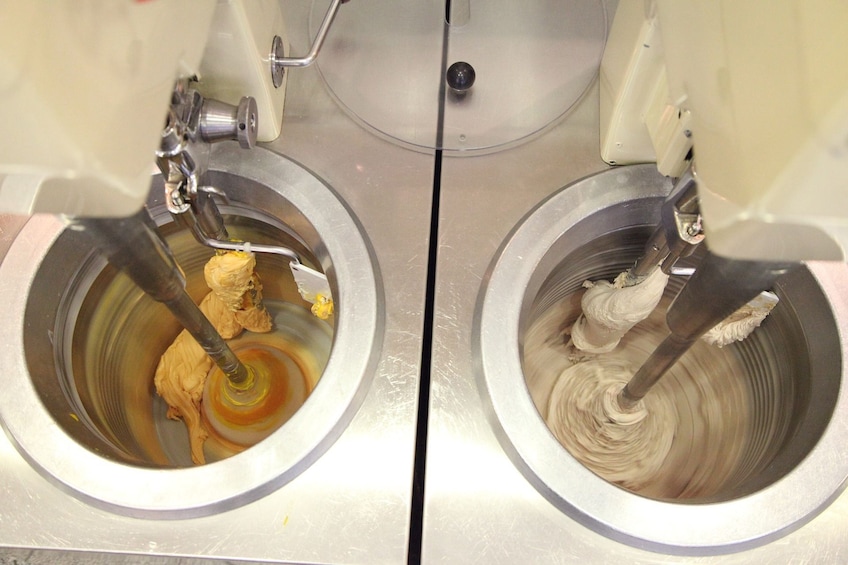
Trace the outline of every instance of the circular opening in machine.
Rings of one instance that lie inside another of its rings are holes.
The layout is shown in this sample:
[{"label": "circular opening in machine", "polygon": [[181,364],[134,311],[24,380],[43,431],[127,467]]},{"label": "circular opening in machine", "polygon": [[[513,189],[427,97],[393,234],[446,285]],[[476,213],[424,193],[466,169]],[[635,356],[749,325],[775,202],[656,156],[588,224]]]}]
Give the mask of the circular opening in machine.
[{"label": "circular opening in machine", "polygon": [[[261,357],[274,368],[270,396],[283,405],[272,425],[258,430],[243,445],[212,433],[203,446],[207,465],[193,465],[185,423],[168,419],[168,405],[156,394],[153,379],[160,358],[182,329],[166,307],[150,298],[107,262],[83,236],[51,217],[35,217],[24,227],[0,267],[0,285],[8,295],[27,297],[11,309],[3,354],[12,392],[0,401],[3,423],[20,452],[43,474],[90,503],[125,514],[144,517],[205,515],[244,504],[291,480],[315,461],[339,436],[359,406],[378,355],[383,320],[381,291],[369,246],[355,219],[331,189],[290,159],[256,148],[248,164],[237,148],[215,147],[207,182],[227,192],[229,204],[220,206],[230,236],[244,241],[289,247],[300,255],[304,264],[327,274],[336,313],[325,321],[314,316],[298,292],[286,257],[256,253],[256,272],[261,279],[263,302],[272,319],[272,330],[266,334],[246,330],[228,343],[240,358]],[[188,232],[176,226],[162,204],[162,182],[155,178],[148,207],[186,276],[188,294],[198,303],[209,291],[202,271],[214,251],[196,242]]]},{"label": "circular opening in machine", "polygon": [[[590,456],[572,453],[573,407],[563,403],[562,371],[582,359],[569,344],[569,330],[579,315],[583,281],[611,280],[634,263],[659,219],[659,208],[671,185],[648,166],[614,169],[571,185],[538,206],[513,232],[496,258],[478,306],[476,344],[481,362],[480,376],[508,454],[534,485],[562,510],[610,537],[653,550],[698,554],[727,552],[763,543],[804,524],[834,498],[848,477],[848,458],[843,453],[846,394],[844,385],[844,302],[836,289],[848,279],[848,270],[844,264],[813,264],[788,274],[773,289],[781,301],[759,329],[742,342],[720,348],[699,341],[650,392],[675,415],[667,438],[671,445],[652,461],[653,439],[624,461],[600,449]],[[672,275],[660,305],[651,316],[628,333],[610,356],[636,370],[666,335],[665,309],[687,279]]]},{"label": "circular opening in machine", "polygon": [[[582,311],[580,305],[584,281],[612,280],[637,260],[653,226],[614,227],[606,220],[617,212],[614,208],[597,212],[572,228],[590,237],[561,260],[531,301],[530,312],[519,340],[523,344],[522,359],[525,380],[533,402],[552,434],[582,463],[604,479],[634,493],[660,500],[684,502],[713,502],[738,498],[774,483],[807,456],[830,419],[839,390],[841,361],[835,324],[826,299],[809,272],[794,273],[773,288],[781,302],[758,329],[744,341],[717,348],[700,339],[646,396],[647,419],[632,437],[617,437],[605,445],[595,445],[587,456],[575,443],[586,438],[574,438],[576,404],[588,401],[589,391],[569,391],[563,371],[588,357],[569,345],[569,330]],[[646,320],[636,325],[604,359],[635,372],[668,334],[664,314],[686,281],[686,276],[671,276],[660,304]],[[612,426],[620,434],[631,432],[627,426]],[[590,227],[606,226],[593,235]],[[812,355],[828,352],[817,362]],[[811,401],[814,388],[818,397]]]},{"label": "circular opening in machine", "polygon": [[[72,437],[105,456],[128,464],[164,468],[188,467],[193,465],[185,421],[168,417],[169,406],[154,389],[153,377],[164,353],[183,329],[165,306],[149,297],[126,276],[110,265],[88,244],[88,238],[66,229],[47,253],[31,290],[26,315],[28,320],[44,319],[44,308],[56,312],[53,344],[39,339],[37,332],[25,332],[25,351],[31,373],[45,356],[55,358],[55,372],[69,406],[53,406],[53,382],[39,381],[36,390],[44,403],[54,411],[57,423]],[[272,320],[272,331],[263,334],[246,330],[227,342],[240,359],[248,360],[266,351],[280,362],[273,380],[275,394],[283,397],[276,426],[287,422],[305,402],[318,383],[330,357],[336,317],[321,321],[310,313],[311,304],[301,299],[285,257],[256,253],[256,273],[261,279],[264,306]],[[162,206],[152,206],[151,211],[185,276],[189,294],[197,304],[210,292],[202,271],[215,251],[197,243],[187,230],[179,229]],[[272,216],[244,207],[221,207],[231,237],[254,243],[281,245],[296,250],[308,265],[317,265],[317,261],[299,238]],[[204,417],[203,430],[210,435],[203,443],[206,464],[227,458],[256,443],[251,437],[246,444],[236,444],[217,434]],[[56,305],[44,300],[44,295],[57,286],[68,289]],[[260,438],[274,431],[266,429]]]}]

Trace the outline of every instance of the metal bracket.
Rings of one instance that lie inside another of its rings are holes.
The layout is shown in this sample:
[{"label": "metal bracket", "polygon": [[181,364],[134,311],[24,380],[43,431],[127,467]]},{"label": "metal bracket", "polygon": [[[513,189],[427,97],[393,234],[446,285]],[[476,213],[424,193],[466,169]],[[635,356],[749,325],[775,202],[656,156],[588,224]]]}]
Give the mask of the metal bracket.
[{"label": "metal bracket", "polygon": [[663,272],[670,274],[677,260],[691,254],[704,239],[704,234],[697,193],[697,186],[693,169],[691,166],[677,181],[673,189],[662,205],[660,223],[649,240],[642,255],[628,272],[625,287],[637,284],[646,278],[661,264]]},{"label": "metal bracket", "polygon": [[270,67],[272,79],[275,88],[279,88],[282,84],[286,67],[295,67],[300,68],[309,66],[314,62],[323,44],[327,34],[341,4],[350,0],[333,0],[322,22],[308,54],[303,57],[286,57],[283,42],[281,36],[275,36],[272,42],[270,57]]}]

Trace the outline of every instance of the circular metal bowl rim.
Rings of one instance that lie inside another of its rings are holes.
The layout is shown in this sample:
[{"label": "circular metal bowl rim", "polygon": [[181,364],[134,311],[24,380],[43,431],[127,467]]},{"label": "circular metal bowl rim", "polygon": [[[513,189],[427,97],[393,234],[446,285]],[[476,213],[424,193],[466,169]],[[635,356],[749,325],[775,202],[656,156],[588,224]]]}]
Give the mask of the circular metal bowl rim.
[{"label": "circular metal bowl rim", "polygon": [[[557,442],[536,410],[523,377],[518,335],[524,293],[515,289],[525,289],[546,252],[570,227],[598,210],[634,199],[666,196],[670,186],[651,164],[611,169],[576,182],[541,203],[518,224],[496,254],[479,295],[475,313],[473,338],[475,373],[492,424],[503,448],[528,481],[559,509],[602,534],[638,547],[677,554],[718,554],[761,545],[803,525],[835,499],[844,488],[848,466],[848,387],[841,384],[831,420],[814,449],[790,473],[762,490],[741,498],[719,503],[690,504],[659,501],[632,493],[607,482],[587,469]],[[848,357],[848,299],[843,288],[848,277],[848,265],[841,263],[810,263],[809,268],[828,299],[839,328],[843,366]]]},{"label": "circular metal bowl rim", "polygon": [[337,314],[333,347],[321,381],[304,404],[287,423],[263,441],[244,452],[218,462],[191,468],[167,469],[142,468],[108,460],[87,449],[66,434],[42,404],[28,374],[23,341],[26,301],[29,289],[45,254],[66,226],[55,216],[34,216],[22,229],[0,267],[0,295],[8,297],[6,319],[0,327],[0,361],[6,380],[0,403],[2,422],[18,451],[43,475],[65,490],[91,504],[134,517],[181,518],[212,514],[250,502],[288,482],[310,465],[337,439],[361,403],[375,369],[382,340],[384,320],[384,303],[377,265],[368,242],[358,222],[333,190],[297,163],[260,147],[246,152],[228,143],[214,146],[210,168],[260,183],[279,193],[304,215],[321,237],[332,265],[339,284],[336,298]]}]

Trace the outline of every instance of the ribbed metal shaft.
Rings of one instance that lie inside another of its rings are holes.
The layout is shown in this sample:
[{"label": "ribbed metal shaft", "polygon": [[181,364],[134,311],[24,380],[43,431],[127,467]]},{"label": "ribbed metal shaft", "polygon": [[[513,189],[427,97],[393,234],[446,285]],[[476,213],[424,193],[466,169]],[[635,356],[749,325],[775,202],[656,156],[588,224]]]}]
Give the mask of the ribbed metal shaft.
[{"label": "ribbed metal shaft", "polygon": [[183,326],[224,373],[233,385],[243,389],[249,381],[251,375],[185,290],[185,280],[171,253],[145,208],[136,214],[127,218],[85,218],[76,220],[75,225],[87,234],[113,265],[123,271],[146,293],[156,300],[165,304]]}]

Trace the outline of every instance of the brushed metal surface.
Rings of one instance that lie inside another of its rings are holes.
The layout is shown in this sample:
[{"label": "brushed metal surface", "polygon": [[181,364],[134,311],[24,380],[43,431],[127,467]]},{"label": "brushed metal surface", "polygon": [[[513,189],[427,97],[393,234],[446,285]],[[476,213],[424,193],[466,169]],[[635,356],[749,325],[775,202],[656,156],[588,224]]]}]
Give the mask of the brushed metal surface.
[{"label": "brushed metal surface", "polygon": [[[86,346],[83,335],[98,322],[76,322],[77,312],[85,319],[87,308],[78,306],[90,289],[102,286],[90,283],[103,266],[102,260],[90,261],[91,246],[53,216],[34,216],[24,227],[0,267],[0,294],[10,296],[30,295],[28,300],[10,304],[0,338],[8,346],[0,354],[0,364],[7,368],[7,394],[0,396],[1,422],[21,452],[47,477],[92,504],[132,516],[181,518],[214,513],[244,504],[290,481],[311,464],[337,438],[357,409],[369,386],[383,338],[384,302],[378,271],[372,261],[369,246],[352,217],[328,187],[293,162],[260,147],[247,154],[233,144],[214,146],[209,181],[230,191],[231,204],[250,202],[267,216],[267,226],[277,218],[299,234],[310,248],[318,249],[338,307],[333,330],[326,332],[326,343],[315,342],[316,359],[324,359],[314,378],[322,382],[286,425],[244,453],[206,465],[175,464],[174,458],[165,455],[168,432],[156,429],[156,407],[149,381],[160,356],[175,328],[159,304],[138,293],[125,303],[111,302],[112,334],[124,333],[122,342],[112,347],[101,336],[93,347]],[[136,352],[133,367],[123,367],[114,357],[98,372],[100,348],[115,350],[126,345],[132,348],[151,348],[146,359]],[[283,272],[278,281],[266,275],[266,298],[293,302],[297,294],[291,279],[288,292],[276,292],[288,274],[285,264],[270,272]],[[307,325],[286,341],[301,347],[321,331],[307,309],[299,309]],[[191,261],[185,253],[177,255],[188,278],[199,283],[204,259]],[[159,317],[146,330],[137,326],[136,304]],[[148,203],[166,222],[172,219],[162,208],[161,193],[152,195]],[[296,241],[278,232],[274,240],[294,247]],[[192,248],[208,257],[209,252],[193,242]],[[71,361],[73,348],[85,351]],[[259,213],[245,207],[242,216]],[[288,324],[281,316],[276,327]],[[107,291],[101,299],[116,295]]]},{"label": "brushed metal surface", "polygon": [[[366,132],[342,112],[326,92],[314,68],[291,71],[282,137],[266,147],[300,162],[340,194],[367,233],[380,268],[386,299],[385,337],[377,368],[360,409],[336,442],[316,462],[288,484],[247,505],[226,512],[193,519],[159,520],[132,518],[99,509],[68,495],[35,472],[5,437],[0,438],[0,489],[5,503],[0,508],[0,547],[18,548],[11,553],[16,559],[27,548],[40,548],[35,557],[51,556],[79,563],[99,554],[112,554],[124,561],[139,562],[132,554],[150,556],[150,563],[162,562],[157,556],[184,557],[304,563],[393,563],[406,562],[410,509],[430,207],[433,176],[433,156],[401,149]],[[293,49],[307,47],[308,2],[285,2]],[[20,219],[10,218],[3,225],[14,231]],[[146,485],[130,485],[126,488],[144,489]],[[61,550],[45,555],[44,550]]]},{"label": "brushed metal surface", "polygon": [[[741,441],[741,454],[725,444],[695,443],[688,424],[677,426],[674,443],[682,455],[668,455],[668,465],[656,471],[656,477],[691,477],[686,464],[699,465],[695,449],[717,449],[721,459],[730,464],[745,463],[730,481],[719,482],[697,496],[671,499],[640,491],[635,494],[592,473],[553,438],[541,414],[548,404],[540,398],[534,404],[524,372],[530,362],[525,345],[533,319],[586,280],[610,276],[599,266],[595,274],[582,274],[586,252],[617,274],[636,260],[611,256],[614,252],[625,254],[628,229],[650,229],[658,220],[658,209],[671,184],[649,164],[623,167],[594,175],[562,190],[536,208],[512,234],[490,270],[478,301],[472,340],[476,380],[497,418],[490,419],[511,459],[552,503],[579,522],[617,540],[659,552],[698,555],[726,553],[767,543],[804,524],[843,490],[848,473],[848,456],[841,447],[848,442],[848,391],[843,383],[847,351],[841,348],[838,336],[846,331],[835,321],[848,319],[838,288],[848,286],[848,264],[819,262],[782,277],[774,287],[781,300],[766,322],[742,343],[706,350],[744,361],[737,368],[721,370],[719,363],[700,365],[751,387],[741,410],[720,396],[731,396],[729,379],[713,382],[710,374],[693,373],[721,413],[725,428],[716,420],[694,424],[699,433]],[[687,409],[686,398],[667,391],[652,393],[681,400],[680,412],[701,416],[710,410],[699,402]],[[725,476],[719,466],[700,461],[713,480]],[[678,277],[668,283],[667,294],[672,297],[684,282]],[[680,363],[685,364],[701,356],[692,350]],[[735,412],[742,417],[734,426],[726,423]],[[816,282],[822,276],[837,282],[837,286]],[[534,393],[543,398],[546,392],[533,388]]]},{"label": "brushed metal surface", "polygon": [[[406,561],[417,392],[419,378],[433,156],[403,150],[366,132],[335,105],[314,69],[292,70],[282,137],[269,147],[299,161],[336,189],[364,226],[380,264],[386,296],[386,341],[371,388],[351,424],[324,456],[288,485],[240,509],[204,518],[165,521],[133,519],[96,509],[63,493],[37,474],[4,437],[0,437],[0,548],[0,562],[63,563],[196,563],[190,556],[216,559],[318,563],[394,563]],[[606,168],[598,155],[598,89],[594,86],[567,118],[523,146],[486,156],[446,159],[443,165],[428,446],[424,518],[423,561],[427,563],[799,563],[843,563],[848,561],[848,495],[843,495],[805,527],[766,546],[740,553],[704,558],[687,558],[644,551],[611,540],[578,524],[547,501],[513,464],[497,440],[474,376],[471,331],[475,305],[487,267],[506,236],[530,209],[566,184]],[[309,3],[283,0],[292,32],[293,51],[309,46],[306,27]],[[21,225],[18,217],[0,217],[0,251]],[[415,52],[409,52],[410,65],[418,64]]]},{"label": "brushed metal surface", "polygon": [[[565,185],[606,168],[598,153],[598,95],[596,87],[567,118],[546,134],[519,147],[487,156],[445,159],[442,172],[434,335],[432,353],[422,559],[426,563],[638,563],[841,563],[848,560],[848,538],[843,534],[848,523],[848,495],[841,495],[817,517],[793,533],[764,546],[735,553],[706,557],[685,557],[648,551],[614,541],[584,526],[556,508],[523,475],[500,444],[487,405],[474,378],[479,362],[472,353],[472,327],[475,305],[488,268],[500,245],[528,211]],[[843,282],[824,280],[835,289],[840,310],[845,311],[848,294]],[[843,348],[847,338],[844,330],[840,338]]]}]

